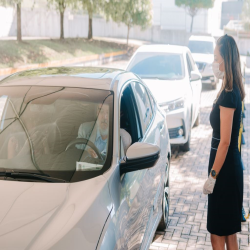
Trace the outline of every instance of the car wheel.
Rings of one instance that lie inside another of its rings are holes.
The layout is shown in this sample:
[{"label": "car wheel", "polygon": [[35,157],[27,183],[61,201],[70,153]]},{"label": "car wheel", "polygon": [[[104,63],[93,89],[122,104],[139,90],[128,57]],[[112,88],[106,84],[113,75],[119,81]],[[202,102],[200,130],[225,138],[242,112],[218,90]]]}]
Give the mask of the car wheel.
[{"label": "car wheel", "polygon": [[192,117],[190,120],[190,128],[187,142],[179,148],[181,149],[181,150],[185,152],[190,151],[191,147],[190,148],[191,144],[190,146],[191,142],[191,130],[192,124],[191,126],[192,121]]},{"label": "car wheel", "polygon": [[194,124],[195,127],[199,126],[200,122],[200,110],[198,114],[198,115]]},{"label": "car wheel", "polygon": [[[169,213],[169,177],[168,179],[166,185],[164,180],[164,184],[163,194],[162,203],[162,216],[160,222],[159,222],[157,230],[162,231],[163,231],[167,228]],[[169,172],[169,167],[168,170]]]}]

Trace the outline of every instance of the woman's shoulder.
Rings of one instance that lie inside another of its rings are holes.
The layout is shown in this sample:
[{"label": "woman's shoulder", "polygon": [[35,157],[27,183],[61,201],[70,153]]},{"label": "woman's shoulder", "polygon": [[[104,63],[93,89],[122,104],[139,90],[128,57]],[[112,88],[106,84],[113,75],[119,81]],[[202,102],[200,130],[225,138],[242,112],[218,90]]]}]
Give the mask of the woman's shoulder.
[{"label": "woman's shoulder", "polygon": [[237,86],[234,86],[232,90],[230,90],[224,89],[218,99],[217,103],[221,106],[231,108],[237,108],[240,97],[240,93]]}]

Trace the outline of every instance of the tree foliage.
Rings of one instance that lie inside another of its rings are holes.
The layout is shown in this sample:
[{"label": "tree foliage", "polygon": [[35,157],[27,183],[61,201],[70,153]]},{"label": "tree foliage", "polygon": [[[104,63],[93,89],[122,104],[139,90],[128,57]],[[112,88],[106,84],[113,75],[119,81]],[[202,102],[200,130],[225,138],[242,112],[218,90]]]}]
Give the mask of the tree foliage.
[{"label": "tree foliage", "polygon": [[48,4],[49,7],[54,6],[59,11],[60,15],[60,39],[64,39],[64,17],[65,9],[70,6],[76,6],[78,1],[79,0],[47,0]]},{"label": "tree foliage", "polygon": [[105,0],[79,0],[79,1],[81,4],[82,8],[88,12],[89,20],[88,38],[88,39],[92,39],[93,35],[93,28],[92,24],[93,14],[97,14],[102,12],[103,7],[105,3]]},{"label": "tree foliage", "polygon": [[17,4],[22,2],[22,0],[0,0],[0,5],[3,6],[7,7],[8,6],[15,6]]},{"label": "tree foliage", "polygon": [[152,18],[151,11],[152,11],[151,0],[108,0],[104,6],[104,10],[105,14],[108,19],[110,18],[114,21],[118,23],[123,23],[127,26],[128,30],[127,38],[127,42],[128,44],[129,34],[130,28],[136,25],[141,27],[142,29],[146,29],[151,23]]},{"label": "tree foliage", "polygon": [[22,37],[21,20],[21,6],[22,0],[0,0],[0,5],[5,6],[3,7],[11,6],[15,8],[16,8],[17,20],[17,41],[21,42],[22,41]]},{"label": "tree foliage", "polygon": [[197,14],[200,9],[208,9],[213,7],[214,3],[215,0],[175,0],[175,4],[179,7],[182,7],[186,9],[188,13],[191,17],[192,19],[191,23],[190,32],[192,32],[193,24],[193,19]]}]

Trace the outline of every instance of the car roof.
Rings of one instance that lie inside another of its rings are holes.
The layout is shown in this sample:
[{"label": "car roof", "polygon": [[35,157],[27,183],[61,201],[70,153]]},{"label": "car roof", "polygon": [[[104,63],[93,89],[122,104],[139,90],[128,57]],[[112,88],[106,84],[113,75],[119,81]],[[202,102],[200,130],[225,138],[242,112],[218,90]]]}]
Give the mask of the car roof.
[{"label": "car roof", "polygon": [[198,36],[192,35],[189,39],[189,41],[206,41],[215,42],[215,41],[214,37],[210,36]]},{"label": "car roof", "polygon": [[162,52],[182,54],[187,51],[189,51],[188,47],[184,46],[172,45],[156,44],[157,45],[153,44],[155,45],[142,45],[142,46],[138,48],[137,52]]},{"label": "car roof", "polygon": [[115,79],[120,73],[125,72],[124,70],[107,68],[95,67],[51,67],[49,68],[44,68],[24,71],[13,74],[6,78],[0,81],[0,86],[25,86],[29,85],[44,86],[52,86],[73,87],[90,88],[99,89],[110,90],[112,86],[113,79]]}]

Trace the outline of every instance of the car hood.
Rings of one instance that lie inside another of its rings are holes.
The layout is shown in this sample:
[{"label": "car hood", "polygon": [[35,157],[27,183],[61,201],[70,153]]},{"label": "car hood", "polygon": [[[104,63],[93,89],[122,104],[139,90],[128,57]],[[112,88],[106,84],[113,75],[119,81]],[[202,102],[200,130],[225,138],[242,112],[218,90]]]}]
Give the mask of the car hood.
[{"label": "car hood", "polygon": [[188,84],[185,79],[181,80],[167,80],[147,79],[143,79],[143,81],[148,87],[156,99],[159,104],[172,101],[178,99],[182,97],[184,97],[187,92],[187,88]]},{"label": "car hood", "polygon": [[193,58],[195,62],[198,62],[211,63],[209,64],[213,63],[214,59],[214,55],[212,54],[206,54],[192,53]]},{"label": "car hood", "polygon": [[37,250],[44,249],[59,250],[78,249],[83,246],[87,249],[95,249],[102,230],[106,220],[112,208],[111,198],[106,180],[103,175],[89,180],[75,183],[46,183],[28,182],[6,181],[0,181],[0,198],[1,202],[0,211],[0,243],[1,249],[9,250],[12,249],[19,250],[24,249]]}]

